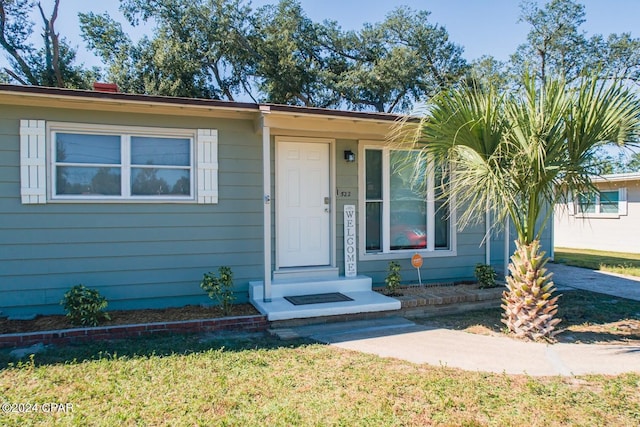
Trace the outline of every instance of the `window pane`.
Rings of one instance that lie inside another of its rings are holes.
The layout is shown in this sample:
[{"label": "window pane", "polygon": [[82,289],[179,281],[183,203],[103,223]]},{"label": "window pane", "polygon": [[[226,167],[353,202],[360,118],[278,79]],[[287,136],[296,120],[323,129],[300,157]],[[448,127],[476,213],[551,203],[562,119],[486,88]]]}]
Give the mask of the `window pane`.
[{"label": "window pane", "polygon": [[121,195],[121,175],[120,168],[74,167],[58,166],[56,170],[56,195]]},{"label": "window pane", "polygon": [[155,196],[162,195],[171,195],[190,196],[190,174],[188,169],[167,169],[145,168],[132,168],[131,175],[131,195]]},{"label": "window pane", "polygon": [[366,200],[382,200],[382,150],[366,150],[365,160],[366,172]]},{"label": "window pane", "polygon": [[139,137],[131,137],[131,163],[135,165],[166,165],[187,166],[191,166],[190,140],[186,138],[181,138]]},{"label": "window pane", "polygon": [[449,217],[448,204],[441,201],[435,201],[435,249],[449,249],[449,232],[450,228],[449,223]]},{"label": "window pane", "polygon": [[591,194],[587,195],[580,195],[578,199],[578,212],[583,213],[595,213],[596,198],[595,194]]},{"label": "window pane", "polygon": [[381,241],[381,235],[382,203],[378,202],[370,202],[366,204],[366,240],[365,244],[367,253],[368,251],[374,252],[382,250]]},{"label": "window pane", "polygon": [[116,135],[100,135],[84,134],[56,133],[56,162],[75,163],[110,164],[119,164],[121,161],[120,146],[120,136]]},{"label": "window pane", "polygon": [[615,191],[606,191],[600,192],[600,213],[612,213],[617,214],[618,212],[619,192],[616,189]]},{"label": "window pane", "polygon": [[[390,179],[390,246],[391,250],[408,249],[423,249],[427,247],[426,230],[426,196],[423,192],[426,181],[426,168],[420,160],[418,151],[392,151],[390,155],[391,170]],[[415,170],[419,174],[414,174]]]},{"label": "window pane", "polygon": [[442,198],[443,192],[447,187],[449,185],[448,174],[444,173],[443,167],[441,166],[435,168],[434,180],[435,208],[435,244],[435,249],[450,249],[450,243],[449,239],[450,229],[449,215],[450,215],[448,202]]}]

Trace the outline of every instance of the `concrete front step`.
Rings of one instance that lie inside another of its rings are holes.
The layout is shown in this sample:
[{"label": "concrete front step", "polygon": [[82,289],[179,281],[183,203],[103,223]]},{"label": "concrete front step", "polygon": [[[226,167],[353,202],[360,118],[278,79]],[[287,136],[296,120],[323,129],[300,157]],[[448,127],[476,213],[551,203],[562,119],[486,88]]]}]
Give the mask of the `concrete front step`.
[{"label": "concrete front step", "polygon": [[384,296],[376,292],[369,290],[370,291],[352,292],[341,291],[341,293],[351,298],[353,301],[344,301],[329,303],[294,305],[283,297],[273,298],[268,303],[261,299],[250,299],[250,301],[259,312],[266,316],[269,321],[273,321],[331,316],[397,310],[401,309],[401,304],[398,300]]},{"label": "concrete front step", "polygon": [[[264,287],[264,282],[250,282],[249,287],[250,301],[258,311],[266,316],[269,321],[273,321],[331,316],[397,310],[401,308],[401,303],[397,300],[372,291],[372,278],[365,276],[355,276],[357,277],[319,278],[291,281],[273,281],[271,288],[271,301],[265,301],[263,297]],[[349,297],[353,300],[328,303],[294,305],[283,297],[291,296],[321,294],[339,292]]]},{"label": "concrete front step", "polygon": [[[357,276],[355,277],[321,278],[289,280],[273,280],[271,287],[271,297],[274,299],[286,296],[307,295],[338,292],[345,294],[352,292],[364,292],[371,291],[372,287],[372,278],[364,276]],[[264,281],[253,281],[249,283],[249,295],[251,300],[263,300]]]}]

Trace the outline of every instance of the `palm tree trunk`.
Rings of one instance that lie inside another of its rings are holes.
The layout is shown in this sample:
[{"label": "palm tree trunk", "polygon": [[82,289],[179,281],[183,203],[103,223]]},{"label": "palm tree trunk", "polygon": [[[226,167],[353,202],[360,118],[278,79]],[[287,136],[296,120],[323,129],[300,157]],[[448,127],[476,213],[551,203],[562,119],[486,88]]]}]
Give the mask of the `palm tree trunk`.
[{"label": "palm tree trunk", "polygon": [[548,260],[540,250],[540,242],[536,240],[527,245],[516,240],[516,250],[511,259],[509,270],[511,275],[507,277],[507,290],[503,292],[503,316],[502,321],[516,337],[532,340],[544,339],[551,340],[559,332],[554,329],[561,320],[553,317],[557,314],[557,301],[559,296],[551,296],[556,291],[550,275],[544,267]]}]

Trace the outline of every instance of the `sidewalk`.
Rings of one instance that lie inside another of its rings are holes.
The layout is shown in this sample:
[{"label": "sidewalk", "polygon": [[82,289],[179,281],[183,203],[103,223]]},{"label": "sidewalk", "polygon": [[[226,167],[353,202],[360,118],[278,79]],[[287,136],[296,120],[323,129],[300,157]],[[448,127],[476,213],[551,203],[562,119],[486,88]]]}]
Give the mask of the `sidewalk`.
[{"label": "sidewalk", "polygon": [[[446,329],[436,329],[416,324],[401,317],[356,321],[333,324],[311,325],[271,331],[283,338],[307,337],[341,348],[405,360],[416,363],[457,368],[473,371],[540,376],[567,376],[591,374],[615,375],[628,372],[640,372],[640,345],[554,344],[524,342],[502,336],[487,336]],[[631,299],[640,300],[640,281],[562,265],[551,264],[550,269],[559,288],[570,288],[583,289]]]},{"label": "sidewalk", "polygon": [[570,288],[586,290],[620,297],[640,301],[640,277],[626,276],[594,270],[580,268],[558,264],[549,263],[547,266],[548,270],[553,273],[552,281],[560,288]]}]

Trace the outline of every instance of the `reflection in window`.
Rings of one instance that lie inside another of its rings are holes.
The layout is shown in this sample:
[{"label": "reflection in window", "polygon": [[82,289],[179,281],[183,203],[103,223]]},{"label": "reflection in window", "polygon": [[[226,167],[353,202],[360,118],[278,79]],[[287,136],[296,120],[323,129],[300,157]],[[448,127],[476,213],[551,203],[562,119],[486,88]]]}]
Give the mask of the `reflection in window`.
[{"label": "reflection in window", "polygon": [[577,212],[584,214],[620,214],[620,190],[612,190],[610,191],[603,191],[591,193],[587,195],[579,195],[577,202]]},{"label": "reflection in window", "polygon": [[190,195],[190,184],[189,171],[179,169],[175,170],[171,169],[141,168],[133,168],[131,174],[131,194],[148,196],[153,195]]},{"label": "reflection in window", "polygon": [[95,195],[116,196],[121,194],[121,177],[119,168],[95,167],[81,167],[59,166],[56,171],[57,194],[72,195]]},{"label": "reflection in window", "polygon": [[[426,236],[427,224],[426,199],[424,191],[426,187],[426,165],[420,164],[419,151],[390,151],[390,165],[391,169],[390,180],[390,250],[409,249],[425,249],[427,245]],[[419,180],[414,181],[414,172],[417,168],[419,175]]]},{"label": "reflection in window", "polygon": [[[364,153],[365,187],[365,249],[367,253],[388,252],[406,250],[425,250],[450,249],[450,227],[448,203],[440,197],[443,189],[448,183],[443,181],[441,171],[436,172],[435,184],[428,179],[426,159],[418,150],[392,150],[388,148],[367,148]],[[436,196],[432,206],[434,214],[430,219],[428,215],[430,207],[426,197],[429,192],[429,185]],[[428,233],[430,222],[434,231],[433,247],[429,247]]]},{"label": "reflection in window", "polygon": [[108,196],[116,198],[141,197],[170,197],[191,198],[193,191],[192,187],[193,181],[192,139],[187,137],[133,136],[126,134],[54,132],[52,139],[54,146],[54,175],[55,180],[54,195],[75,196]]},{"label": "reflection in window", "polygon": [[180,139],[175,138],[145,137],[131,136],[131,163],[135,165],[164,165],[189,166],[191,161],[190,144],[190,140],[185,138]]},{"label": "reflection in window", "polygon": [[584,213],[595,213],[596,209],[597,195],[594,193],[586,195],[580,195],[578,202],[579,212]]},{"label": "reflection in window", "polygon": [[614,191],[600,191],[600,213],[605,213],[617,214],[619,211],[619,194],[618,189]]}]

